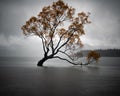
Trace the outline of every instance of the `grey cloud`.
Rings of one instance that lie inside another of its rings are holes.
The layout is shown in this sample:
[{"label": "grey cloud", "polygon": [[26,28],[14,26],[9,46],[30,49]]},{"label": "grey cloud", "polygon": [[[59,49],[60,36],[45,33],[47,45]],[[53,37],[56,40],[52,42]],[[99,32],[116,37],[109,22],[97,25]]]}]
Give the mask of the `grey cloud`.
[{"label": "grey cloud", "polygon": [[[39,14],[37,13],[33,14],[34,12],[39,12],[41,8],[41,7],[45,6],[47,2],[46,2],[43,0],[33,0],[35,1],[31,0],[1,0],[0,3],[0,22],[1,20],[0,25],[1,25],[0,27],[1,31],[0,29],[0,34],[2,34],[6,36],[13,35],[20,35],[22,31],[20,30],[21,26],[25,23],[25,21],[33,15],[31,14],[35,15]],[[39,10],[39,11],[36,11],[38,10]],[[28,16],[29,15],[31,16]]]}]

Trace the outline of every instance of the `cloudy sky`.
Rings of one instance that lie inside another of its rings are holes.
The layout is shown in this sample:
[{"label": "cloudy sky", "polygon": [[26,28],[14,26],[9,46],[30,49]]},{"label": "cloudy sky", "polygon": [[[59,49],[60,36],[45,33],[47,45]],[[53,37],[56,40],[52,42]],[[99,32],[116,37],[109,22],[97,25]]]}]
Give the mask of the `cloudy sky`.
[{"label": "cloudy sky", "polygon": [[[31,37],[27,38],[23,36],[22,32],[21,27],[31,16],[36,16],[41,10],[43,6],[46,6],[52,4],[53,1],[58,1],[56,0],[0,0],[0,56],[41,56],[42,52],[41,41],[40,39],[35,37]],[[120,0],[63,0],[68,4],[76,9],[76,13],[79,12],[83,11],[87,12],[91,12],[90,20],[93,22],[91,24],[86,26],[85,28],[86,32],[86,35],[82,37],[82,40],[85,46],[83,47],[86,49],[90,48],[93,49],[100,49],[113,48],[120,48],[120,10]]]}]

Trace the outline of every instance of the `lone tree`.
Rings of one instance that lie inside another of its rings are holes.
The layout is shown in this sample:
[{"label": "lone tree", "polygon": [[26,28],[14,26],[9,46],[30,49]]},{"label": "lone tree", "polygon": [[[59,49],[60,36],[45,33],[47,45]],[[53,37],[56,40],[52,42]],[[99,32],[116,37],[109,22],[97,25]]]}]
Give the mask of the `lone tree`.
[{"label": "lone tree", "polygon": [[[77,14],[77,17],[75,17],[75,9],[70,6],[67,5],[69,4],[65,4],[62,0],[58,0],[57,2],[53,2],[53,4],[49,6],[43,8],[41,12],[39,13],[37,17],[32,17],[27,21],[26,21],[25,25],[22,26],[22,29],[25,36],[28,36],[33,35],[38,36],[41,40],[44,53],[44,57],[39,61],[37,65],[39,66],[43,66],[43,63],[47,60],[53,58],[58,58],[62,60],[65,60],[72,64],[76,65],[81,64],[81,65],[83,64],[79,62],[77,63],[74,61],[76,60],[82,56],[80,51],[80,53],[79,53],[76,51],[82,47],[83,47],[80,37],[85,34],[84,27],[85,23],[86,24],[92,23],[88,20],[90,13],[81,12]],[[67,58],[60,57],[58,54],[60,53],[63,54],[67,56]],[[89,64],[90,63],[89,61],[91,60],[88,60]],[[87,62],[86,64],[88,64]],[[67,22],[69,23],[66,23]]]}]

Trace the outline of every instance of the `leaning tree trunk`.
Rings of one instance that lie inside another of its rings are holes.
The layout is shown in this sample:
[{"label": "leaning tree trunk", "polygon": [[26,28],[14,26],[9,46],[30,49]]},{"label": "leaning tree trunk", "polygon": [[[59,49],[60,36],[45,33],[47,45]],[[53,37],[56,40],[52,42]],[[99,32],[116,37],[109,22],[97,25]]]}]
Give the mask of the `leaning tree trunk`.
[{"label": "leaning tree trunk", "polygon": [[49,58],[45,57],[39,61],[37,65],[38,66],[43,66],[43,63]]},{"label": "leaning tree trunk", "polygon": [[49,59],[53,58],[54,54],[52,54],[48,56],[45,54],[44,57],[45,58],[43,58],[38,62],[37,66],[43,66],[43,63]]}]

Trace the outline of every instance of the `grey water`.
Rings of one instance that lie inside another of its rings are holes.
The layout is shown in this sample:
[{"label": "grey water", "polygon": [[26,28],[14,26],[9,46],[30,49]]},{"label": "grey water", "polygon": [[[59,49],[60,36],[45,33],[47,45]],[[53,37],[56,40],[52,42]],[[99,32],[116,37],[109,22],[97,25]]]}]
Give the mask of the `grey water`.
[{"label": "grey water", "polygon": [[64,61],[58,60],[59,59],[51,60],[47,61],[44,65],[46,67],[37,67],[36,65],[39,59],[40,58],[16,57],[1,57],[0,60],[0,96],[120,96],[120,57],[102,57],[99,62],[98,64],[93,64],[86,66],[74,66]]}]

